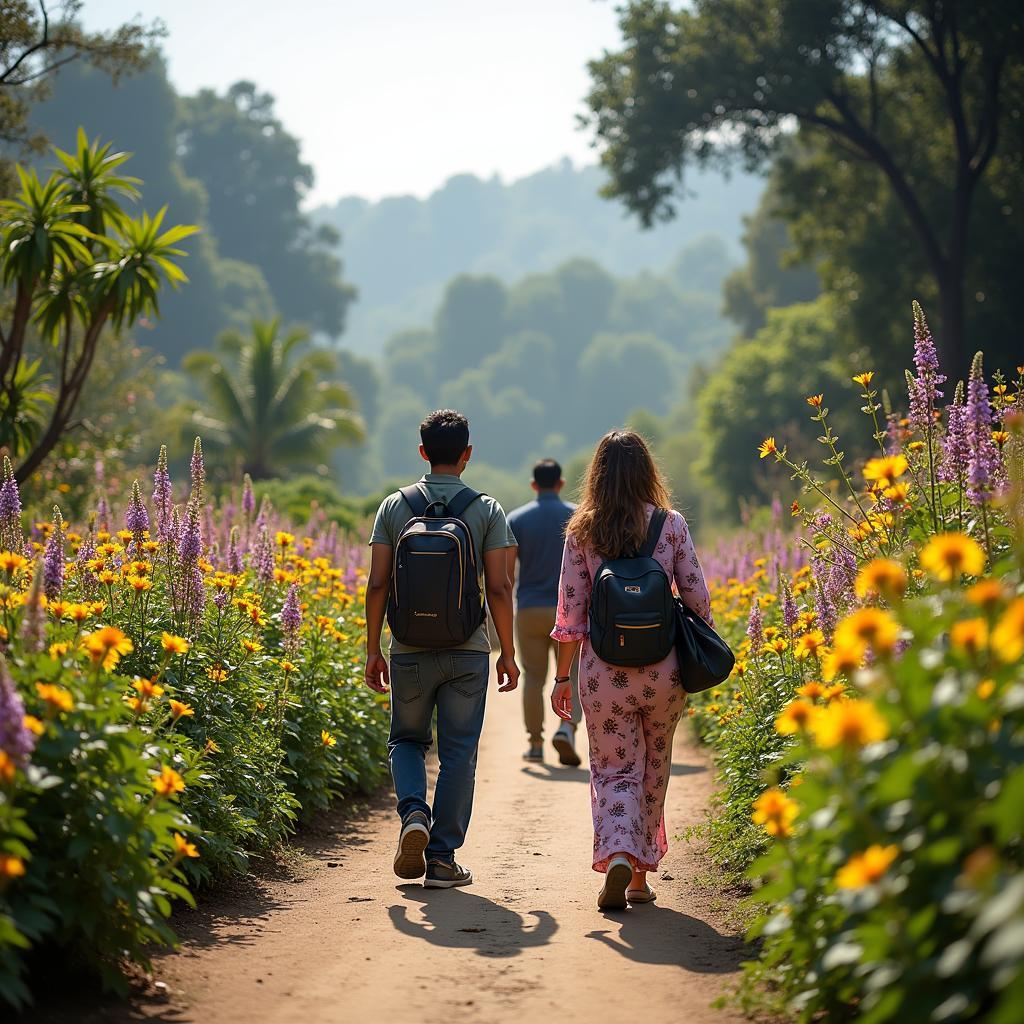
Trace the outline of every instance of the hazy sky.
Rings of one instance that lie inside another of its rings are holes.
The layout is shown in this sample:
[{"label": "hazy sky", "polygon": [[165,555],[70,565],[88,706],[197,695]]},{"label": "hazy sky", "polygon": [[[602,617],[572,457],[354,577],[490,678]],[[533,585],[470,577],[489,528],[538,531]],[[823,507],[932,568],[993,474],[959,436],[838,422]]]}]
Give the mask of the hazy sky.
[{"label": "hazy sky", "polygon": [[568,155],[578,162],[593,162],[587,136],[574,125],[589,83],[584,64],[619,40],[612,0],[390,0],[378,4],[365,0],[86,0],[83,17],[88,27],[106,27],[137,16],[162,19],[170,33],[164,43],[173,82],[184,93],[207,85],[220,89],[239,79],[250,79],[277,97],[277,110],[286,127],[302,141],[304,158],[316,169],[315,201],[356,193],[370,197],[409,192],[424,196],[454,173],[470,171],[482,176],[520,177]]}]

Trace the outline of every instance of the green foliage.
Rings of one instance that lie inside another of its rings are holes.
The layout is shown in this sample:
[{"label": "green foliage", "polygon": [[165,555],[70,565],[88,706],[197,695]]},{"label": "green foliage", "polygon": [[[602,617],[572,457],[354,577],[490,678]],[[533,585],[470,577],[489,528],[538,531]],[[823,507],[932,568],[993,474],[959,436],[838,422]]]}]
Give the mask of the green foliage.
[{"label": "green foliage", "polygon": [[205,351],[193,352],[184,362],[185,369],[199,378],[206,393],[206,402],[193,411],[192,424],[206,436],[209,448],[221,462],[231,466],[241,462],[241,469],[257,479],[283,472],[310,469],[338,445],[362,440],[364,428],[361,418],[352,409],[353,399],[348,389],[335,378],[337,360],[327,349],[300,350],[309,343],[307,331],[293,328],[282,336],[279,321],[255,322],[248,337],[229,331],[219,338],[220,357]]},{"label": "green foliage", "polygon": [[277,850],[297,822],[337,796],[373,787],[386,766],[387,717],[380,702],[361,684],[362,633],[357,604],[363,576],[361,547],[348,548],[319,511],[304,537],[268,525],[288,526],[265,500],[257,517],[251,494],[233,495],[218,514],[205,512],[205,474],[200,446],[195,446],[189,504],[172,508],[162,452],[153,509],[146,510],[138,487],[122,513],[129,528],[111,535],[109,508],[97,509],[82,533],[65,528],[61,516],[34,526],[26,548],[20,516],[5,518],[0,556],[0,622],[6,642],[0,675],[0,1000],[19,1006],[29,999],[22,975],[28,952],[82,964],[99,972],[106,985],[123,988],[123,962],[147,963],[147,948],[175,940],[169,917],[174,899],[192,900],[187,887],[247,869],[250,857]]},{"label": "green foliage", "polygon": [[[767,324],[752,339],[735,344],[712,373],[698,397],[696,435],[702,440],[695,472],[712,488],[725,510],[735,514],[735,498],[769,498],[784,477],[773,464],[763,462],[754,469],[750,454],[764,438],[764,423],[776,424],[779,432],[785,434],[796,458],[812,458],[817,450],[814,425],[808,425],[806,397],[821,390],[852,393],[851,374],[859,369],[836,343],[836,322],[830,301],[824,297],[812,302],[769,311]],[[840,410],[835,413],[844,444],[856,412]],[[850,456],[866,449],[862,446],[851,448]]]},{"label": "green foliage", "polygon": [[209,203],[208,222],[223,255],[259,266],[282,317],[333,337],[340,335],[353,290],[341,282],[341,264],[334,250],[339,240],[337,233],[326,226],[314,227],[299,206],[314,182],[313,169],[299,158],[299,141],[286,131],[274,111],[274,98],[249,82],[237,82],[221,97],[209,88],[182,100],[178,138],[180,159],[185,173],[203,184]]},{"label": "green foliage", "polygon": [[[749,169],[765,165],[788,140],[793,122],[807,146],[820,145],[825,159],[844,163],[860,179],[870,179],[871,194],[885,197],[884,210],[849,201],[851,193],[843,189],[841,207],[880,223],[890,210],[900,210],[893,229],[908,233],[940,297],[947,362],[959,373],[967,369],[967,349],[963,303],[969,252],[979,244],[976,187],[997,174],[994,158],[1000,152],[1019,162],[1019,133],[1015,128],[1024,56],[1024,26],[1017,6],[999,0],[894,4],[845,0],[809,3],[804,0],[704,0],[676,7],[665,0],[634,0],[620,8],[623,47],[591,62],[590,125],[603,146],[601,160],[611,176],[605,193],[620,198],[647,223],[672,216],[680,183],[687,168],[741,162]],[[812,190],[798,196],[816,206]]]},{"label": "green foliage", "polygon": [[[17,195],[0,203],[0,280],[11,298],[0,361],[0,442],[23,460],[17,470],[22,481],[32,474],[60,441],[74,415],[106,331],[119,333],[143,317],[159,315],[159,295],[168,283],[174,288],[187,279],[177,263],[184,254],[177,244],[197,229],[183,225],[163,228],[164,211],[132,217],[121,201],[137,195],[136,180],[119,173],[129,154],[111,152],[111,145],[90,141],[80,129],[75,153],[56,151],[61,166],[43,182],[35,171],[18,167],[21,189]],[[45,430],[38,427],[42,403],[39,376],[27,377],[37,352],[53,351],[58,372],[52,375]]]}]

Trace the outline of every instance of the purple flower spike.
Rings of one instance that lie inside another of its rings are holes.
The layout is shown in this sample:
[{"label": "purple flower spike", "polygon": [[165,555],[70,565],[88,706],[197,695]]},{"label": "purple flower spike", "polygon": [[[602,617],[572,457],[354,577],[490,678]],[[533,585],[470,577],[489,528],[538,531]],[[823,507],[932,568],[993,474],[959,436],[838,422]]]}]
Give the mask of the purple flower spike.
[{"label": "purple flower spike", "polygon": [[244,476],[242,495],[242,508],[244,516],[247,520],[251,518],[256,506],[252,480],[250,475],[247,472]]},{"label": "purple flower spike", "polygon": [[932,412],[944,393],[938,388],[947,378],[939,372],[939,362],[935,345],[920,304],[915,300],[913,304],[914,328],[914,363],[917,377],[908,376],[908,387],[910,403],[910,418],[915,428],[923,432],[931,426]]},{"label": "purple flower spike", "polygon": [[274,552],[267,528],[265,524],[260,530],[257,542],[256,556],[257,576],[260,584],[266,584],[272,581],[274,573]]},{"label": "purple flower spike", "polygon": [[181,535],[178,542],[178,555],[184,565],[190,567],[195,565],[202,553],[202,536],[198,509],[194,502],[190,501],[187,507],[185,521],[181,529]]},{"label": "purple flower spike", "polygon": [[6,660],[0,655],[0,750],[6,753],[16,764],[23,765],[35,748],[35,736],[24,724],[25,708],[9,672]]},{"label": "purple flower spike", "polygon": [[759,603],[757,599],[752,602],[750,611],[746,633],[751,641],[752,648],[755,654],[759,653],[764,642],[763,625],[763,619]]},{"label": "purple flower spike", "polygon": [[792,633],[799,617],[799,612],[794,598],[791,589],[785,579],[780,578],[780,582],[783,592],[782,609],[783,621],[788,631]]},{"label": "purple flower spike", "polygon": [[148,512],[142,499],[138,480],[134,480],[131,499],[125,514],[125,525],[127,530],[131,531],[137,543],[141,542],[142,535],[149,530],[150,524]]},{"label": "purple flower spike", "polygon": [[154,474],[154,489],[152,497],[155,513],[158,539],[162,542],[167,542],[170,537],[172,502],[172,485],[168,470],[168,461],[166,445],[162,445],[159,453],[157,467]]},{"label": "purple flower spike", "polygon": [[53,521],[53,527],[47,539],[44,551],[43,568],[43,589],[48,599],[54,599],[60,596],[64,583],[65,560],[64,555],[64,525],[62,515],[58,506],[54,506]]},{"label": "purple flower spike", "polygon": [[1002,481],[1002,464],[998,449],[992,437],[993,422],[989,394],[982,367],[982,355],[979,351],[974,357],[967,390],[967,401],[965,411],[965,430],[968,450],[967,473],[968,496],[974,504],[979,504],[997,492]]},{"label": "purple flower spike", "polygon": [[24,536],[22,528],[22,507],[19,490],[10,459],[5,455],[3,461],[3,479],[0,485],[0,548],[14,552],[21,553],[24,547]]},{"label": "purple flower spike", "polygon": [[287,650],[294,652],[298,645],[298,631],[302,621],[302,613],[298,597],[297,585],[292,583],[289,587],[286,599],[281,612],[281,621],[285,636],[285,646]]},{"label": "purple flower spike", "polygon": [[193,451],[190,463],[191,496],[198,504],[203,502],[203,492],[206,479],[205,465],[202,448],[201,439],[197,436],[194,441]]},{"label": "purple flower spike", "polygon": [[242,554],[238,546],[238,527],[232,527],[229,537],[229,544],[227,556],[228,569],[231,573],[238,574],[242,573],[244,568],[243,563]]},{"label": "purple flower spike", "polygon": [[939,468],[939,479],[947,483],[957,483],[962,484],[966,477],[969,457],[969,447],[967,435],[967,422],[963,382],[958,382],[952,403],[948,408],[947,428],[942,448],[941,460]]}]

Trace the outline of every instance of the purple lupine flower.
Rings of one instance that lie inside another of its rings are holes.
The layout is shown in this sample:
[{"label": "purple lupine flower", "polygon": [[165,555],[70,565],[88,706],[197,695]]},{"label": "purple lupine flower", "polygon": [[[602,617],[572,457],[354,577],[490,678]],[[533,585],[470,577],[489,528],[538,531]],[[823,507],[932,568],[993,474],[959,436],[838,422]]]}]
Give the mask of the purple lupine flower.
[{"label": "purple lupine flower", "polygon": [[273,580],[275,563],[274,558],[274,551],[266,525],[264,525],[259,532],[257,543],[256,556],[257,578],[261,584],[267,584]]},{"label": "purple lupine flower", "polygon": [[791,634],[799,618],[799,612],[791,589],[787,581],[780,576],[780,584],[783,592],[782,607],[782,611],[783,621],[787,629]]},{"label": "purple lupine flower", "polygon": [[982,367],[982,355],[979,351],[973,359],[967,390],[967,398],[965,412],[965,430],[968,448],[967,479],[969,499],[975,504],[979,504],[997,490],[1000,482],[1002,466],[998,449],[992,437],[992,415],[988,389]]},{"label": "purple lupine flower", "polygon": [[20,765],[26,761],[35,747],[35,736],[25,725],[25,707],[16,689],[5,659],[0,655],[0,750],[7,754],[14,762]]},{"label": "purple lupine flower", "polygon": [[747,626],[746,633],[751,642],[752,649],[755,654],[760,652],[764,642],[763,625],[763,618],[758,600],[756,598],[752,601]]},{"label": "purple lupine flower", "polygon": [[302,621],[302,613],[298,597],[297,584],[291,583],[281,613],[281,622],[285,635],[285,646],[287,650],[294,652],[298,644],[298,630]]},{"label": "purple lupine flower", "polygon": [[24,536],[22,528],[22,507],[19,490],[10,459],[5,455],[3,461],[3,479],[0,485],[0,547],[20,554],[24,548]]},{"label": "purple lupine flower", "polygon": [[238,546],[238,527],[236,526],[231,529],[229,536],[229,544],[227,556],[228,569],[230,573],[238,574],[242,573],[244,568],[243,563],[242,554]]},{"label": "purple lupine flower", "polygon": [[943,395],[939,387],[947,378],[939,372],[939,361],[935,345],[920,304],[915,300],[913,304],[914,330],[914,362],[916,377],[907,376],[910,404],[910,419],[916,429],[923,431],[931,426],[932,412]]},{"label": "purple lupine flower", "polygon": [[245,473],[243,481],[242,498],[242,510],[244,515],[247,520],[251,518],[256,506],[252,480],[250,474]]},{"label": "purple lupine flower", "polygon": [[91,531],[80,544],[76,558],[76,577],[85,595],[90,597],[93,592],[96,582],[94,574],[88,570],[88,564],[95,556],[96,552],[94,536]]},{"label": "purple lupine flower", "polygon": [[48,599],[58,598],[63,588],[65,564],[64,549],[64,525],[62,515],[58,506],[54,506],[53,517],[53,526],[47,539],[44,550],[43,565],[43,589]]},{"label": "purple lupine flower", "polygon": [[230,599],[227,591],[223,590],[218,590],[213,597],[213,603],[219,611],[223,611],[228,605]]},{"label": "purple lupine flower", "polygon": [[826,638],[831,641],[838,618],[838,614],[829,583],[831,574],[825,561],[819,557],[813,557],[811,561],[812,573],[815,589],[815,610],[818,624]]},{"label": "purple lupine flower", "polygon": [[202,536],[198,509],[194,501],[190,501],[186,510],[186,519],[181,528],[178,543],[178,554],[184,566],[194,566],[202,553]]},{"label": "purple lupine flower", "polygon": [[43,582],[44,570],[42,565],[38,565],[34,574],[32,583],[24,601],[21,626],[21,638],[24,649],[30,653],[38,653],[44,648],[46,619],[43,597]]},{"label": "purple lupine flower", "polygon": [[964,480],[968,468],[969,450],[967,431],[966,408],[964,398],[964,387],[962,381],[957,383],[952,404],[948,408],[947,428],[943,442],[938,474],[941,481],[948,483],[959,483]]},{"label": "purple lupine flower", "polygon": [[110,532],[110,508],[105,494],[101,493],[97,501],[95,515],[97,524],[100,530]]},{"label": "purple lupine flower", "polygon": [[154,473],[154,489],[152,497],[155,513],[158,540],[165,543],[170,539],[169,535],[172,509],[172,485],[168,470],[168,461],[166,445],[162,445],[159,453],[157,467]]},{"label": "purple lupine flower", "polygon": [[190,462],[191,498],[198,503],[202,503],[204,487],[206,479],[205,465],[200,437],[197,436],[194,441],[192,457]]},{"label": "purple lupine flower", "polygon": [[134,480],[131,498],[125,513],[125,528],[133,533],[136,544],[141,542],[143,534],[149,530],[150,524],[148,512],[142,499],[138,480]]}]

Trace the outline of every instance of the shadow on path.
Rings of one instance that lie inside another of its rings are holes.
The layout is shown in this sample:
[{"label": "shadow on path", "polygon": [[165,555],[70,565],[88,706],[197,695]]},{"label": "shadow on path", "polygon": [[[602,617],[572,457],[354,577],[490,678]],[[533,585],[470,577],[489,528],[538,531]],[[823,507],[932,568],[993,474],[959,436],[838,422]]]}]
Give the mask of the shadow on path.
[{"label": "shadow on path", "polygon": [[491,900],[459,889],[427,890],[417,884],[398,886],[405,900],[421,913],[422,921],[409,916],[409,906],[397,904],[387,909],[392,924],[402,934],[444,947],[472,950],[482,957],[513,957],[519,955],[523,949],[547,945],[559,927],[550,913],[540,910],[530,912],[527,916],[534,919],[532,925],[521,915]]},{"label": "shadow on path", "polygon": [[690,972],[718,974],[734,972],[750,953],[742,938],[721,934],[704,921],[669,908],[651,904],[619,912],[609,912],[604,915],[609,923],[619,923],[618,929],[599,929],[588,932],[585,937],[598,941],[629,959],[644,964],[677,966]]}]

